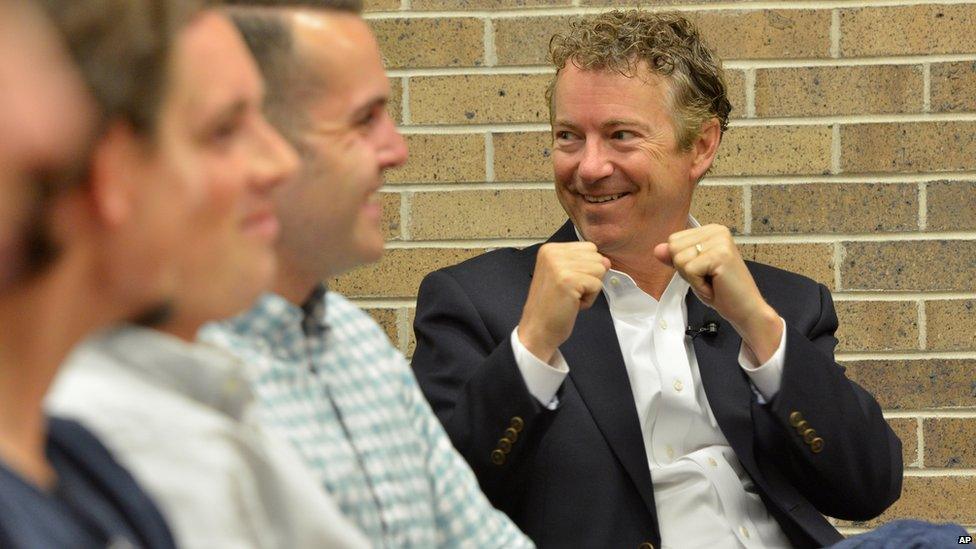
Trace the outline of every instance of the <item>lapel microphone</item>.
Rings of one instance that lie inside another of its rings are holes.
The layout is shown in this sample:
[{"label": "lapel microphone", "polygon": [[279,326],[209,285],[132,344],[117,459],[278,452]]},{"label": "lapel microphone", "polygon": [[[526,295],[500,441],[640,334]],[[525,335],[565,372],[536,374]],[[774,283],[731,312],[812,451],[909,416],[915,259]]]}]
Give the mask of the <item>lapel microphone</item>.
[{"label": "lapel microphone", "polygon": [[692,340],[701,335],[705,335],[709,337],[713,337],[718,333],[721,323],[717,314],[712,309],[708,309],[705,314],[701,325],[697,327],[689,325],[685,332]]}]

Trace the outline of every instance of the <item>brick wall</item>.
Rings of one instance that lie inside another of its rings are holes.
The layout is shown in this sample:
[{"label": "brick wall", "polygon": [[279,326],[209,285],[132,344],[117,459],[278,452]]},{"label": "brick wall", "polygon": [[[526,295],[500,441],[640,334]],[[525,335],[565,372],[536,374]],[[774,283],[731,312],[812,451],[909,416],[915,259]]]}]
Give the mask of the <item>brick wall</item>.
[{"label": "brick wall", "polygon": [[[905,447],[906,475],[902,499],[881,520],[904,517],[957,521],[976,528],[976,223],[976,3],[935,4],[897,0],[776,2],[671,1],[656,3],[687,12],[702,28],[726,63],[735,117],[714,169],[698,191],[693,213],[701,220],[732,226],[747,257],[800,272],[826,284],[833,292],[841,322],[838,359],[849,367],[850,376],[876,394]],[[542,93],[551,73],[544,60],[548,38],[571,17],[626,3],[604,0],[367,0],[368,18],[379,36],[394,90],[393,109],[412,150],[409,165],[389,175],[384,199],[390,250],[382,261],[332,283],[372,312],[403,352],[411,354],[414,295],[423,274],[495,247],[535,243],[549,234],[565,219],[551,191],[547,115]],[[840,523],[847,534],[874,525]]]}]

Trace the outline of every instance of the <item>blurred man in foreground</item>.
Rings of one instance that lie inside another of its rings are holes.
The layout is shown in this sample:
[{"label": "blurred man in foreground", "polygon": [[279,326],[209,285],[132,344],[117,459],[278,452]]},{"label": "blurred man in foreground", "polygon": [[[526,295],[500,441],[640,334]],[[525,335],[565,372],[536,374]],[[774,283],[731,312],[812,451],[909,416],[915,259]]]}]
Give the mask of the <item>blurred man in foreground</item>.
[{"label": "blurred man in foreground", "polygon": [[178,259],[180,269],[170,313],[156,328],[132,326],[118,328],[88,343],[72,356],[51,397],[53,409],[79,419],[96,430],[159,502],[173,528],[181,548],[237,547],[271,548],[300,547],[367,547],[367,541],[346,521],[287,442],[269,436],[254,421],[253,400],[242,364],[218,348],[193,343],[198,329],[206,322],[231,316],[249,308],[257,296],[271,286],[276,270],[274,247],[279,232],[271,194],[296,171],[298,157],[262,115],[263,86],[258,70],[237,30],[226,16],[212,9],[198,15],[178,34],[173,55],[173,105],[192,142],[185,160],[199,168],[205,196],[188,221],[189,236]]},{"label": "blurred man in foreground", "polygon": [[[80,71],[90,97],[78,97],[80,85],[63,64],[53,69],[43,64],[57,56],[50,41],[41,47],[29,40],[31,30],[43,30],[39,19],[0,19],[15,29],[1,38],[24,36],[17,49],[38,64],[26,69],[41,74],[61,74],[65,87],[35,90],[32,100],[50,102],[30,109],[27,124],[43,124],[45,111],[61,116],[56,127],[38,127],[16,143],[4,143],[4,150],[19,149],[21,154],[12,154],[34,177],[26,194],[30,209],[22,237],[16,278],[0,296],[0,547],[104,547],[109,546],[174,547],[171,535],[156,507],[98,441],[76,422],[47,417],[41,403],[59,365],[73,345],[93,330],[160,308],[170,297],[175,279],[174,259],[189,212],[201,196],[193,168],[185,163],[186,129],[166,113],[167,63],[171,29],[180,27],[193,8],[181,0],[105,0],[99,3],[49,0],[35,3],[44,6]],[[94,123],[93,139],[71,142],[88,133],[89,122]],[[45,151],[45,139],[59,149]]]}]

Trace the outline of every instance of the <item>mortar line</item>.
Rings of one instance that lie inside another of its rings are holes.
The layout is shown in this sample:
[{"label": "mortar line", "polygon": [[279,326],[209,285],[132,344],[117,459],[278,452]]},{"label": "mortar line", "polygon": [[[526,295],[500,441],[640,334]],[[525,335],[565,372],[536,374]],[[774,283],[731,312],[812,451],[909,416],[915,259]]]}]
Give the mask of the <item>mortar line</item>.
[{"label": "mortar line", "polygon": [[402,125],[410,125],[412,122],[410,104],[410,89],[409,78],[405,77],[401,77],[401,111]]},{"label": "mortar line", "polygon": [[746,99],[746,111],[745,116],[748,118],[754,118],[756,114],[755,96],[756,72],[756,68],[751,68],[744,71],[744,82]]},{"label": "mortar line", "polygon": [[[723,69],[730,70],[779,69],[821,67],[829,68],[840,67],[889,65],[920,65],[937,63],[976,61],[976,53],[959,54],[887,56],[877,56],[834,58],[829,57],[817,58],[799,58],[731,59],[723,62]],[[396,77],[403,76],[419,77],[469,75],[541,74],[550,74],[554,72],[554,68],[546,64],[509,64],[500,66],[438,67],[414,68],[407,67],[387,68],[388,75]]]},{"label": "mortar line", "polygon": [[485,18],[484,23],[484,45],[485,65],[488,67],[492,67],[496,66],[498,62],[497,57],[497,51],[495,41],[495,33],[493,21],[491,18]]},{"label": "mortar line", "polygon": [[831,172],[836,175],[842,173],[842,150],[840,124],[834,124],[831,129]]},{"label": "mortar line", "polygon": [[748,185],[743,186],[743,217],[744,215],[743,224],[743,231],[746,235],[750,235],[752,232],[752,188]]},{"label": "mortar line", "polygon": [[842,264],[846,254],[846,250],[841,242],[836,242],[834,245],[833,255],[834,267],[834,286],[836,291],[843,291],[842,278]]},{"label": "mortar line", "polygon": [[[792,11],[807,11],[858,8],[908,7],[924,5],[966,5],[972,0],[873,0],[863,1],[841,0],[821,0],[801,3],[790,1],[772,1],[743,3],[736,1],[728,1],[705,4],[645,5],[641,9],[652,12],[675,11],[691,13],[696,12],[745,12],[769,10]],[[366,13],[363,17],[368,20],[374,20],[394,18],[418,18],[474,17],[519,18],[524,17],[589,15],[601,13],[619,8],[614,6],[598,7],[590,7],[578,6],[575,0],[571,6],[548,7],[516,8],[493,10],[446,10],[412,11],[408,13],[401,11],[377,11]],[[412,10],[410,1],[402,0],[400,10]]]},{"label": "mortar line", "polygon": [[830,52],[832,58],[840,58],[841,54],[840,47],[841,39],[840,18],[840,14],[839,10],[835,8],[831,12],[830,41],[831,41]]},{"label": "mortar line", "polygon": [[927,113],[931,111],[931,63],[925,63],[922,65],[923,79],[923,103],[922,110]]},{"label": "mortar line", "polygon": [[924,468],[925,464],[924,457],[924,436],[923,419],[917,416],[916,420],[917,424],[916,428],[917,442],[917,463],[919,468]]},{"label": "mortar line", "polygon": [[496,177],[494,165],[495,154],[493,137],[492,133],[489,132],[484,134],[485,148],[485,166],[486,182],[495,182]]},{"label": "mortar line", "polygon": [[927,189],[929,182],[921,182],[918,184],[919,190],[918,201],[919,213],[918,211],[919,227],[920,231],[927,231]]},{"label": "mortar line", "polygon": [[920,299],[916,301],[917,305],[918,328],[919,332],[918,339],[919,349],[924,351],[928,349],[927,344],[927,321],[925,301],[926,300]]},{"label": "mortar line", "polygon": [[[917,185],[920,180],[931,182],[945,180],[948,174],[929,174],[920,173],[903,175],[855,175],[845,174],[841,176],[799,176],[765,177],[758,176],[726,177],[717,176],[707,178],[698,184],[702,187],[741,187],[807,185],[844,185],[867,184],[903,185],[910,184]],[[411,190],[422,191],[485,190],[526,189],[552,189],[552,182],[540,180],[534,181],[503,181],[487,182],[479,181],[461,181],[452,183],[416,182],[395,182],[387,183],[386,190],[393,190],[401,192]],[[957,172],[950,175],[955,181],[976,181],[976,174]]]},{"label": "mortar line", "polygon": [[410,241],[412,238],[412,206],[413,192],[409,191],[401,194],[401,233],[404,241]]}]

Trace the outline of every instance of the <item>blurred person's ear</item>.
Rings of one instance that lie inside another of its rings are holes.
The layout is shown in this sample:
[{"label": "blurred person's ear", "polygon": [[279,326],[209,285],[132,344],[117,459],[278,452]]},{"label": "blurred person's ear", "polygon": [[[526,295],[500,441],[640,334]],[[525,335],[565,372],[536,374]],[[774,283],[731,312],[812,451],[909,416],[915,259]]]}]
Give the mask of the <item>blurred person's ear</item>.
[{"label": "blurred person's ear", "polygon": [[109,227],[117,227],[126,223],[132,214],[134,196],[137,190],[139,169],[140,164],[148,160],[145,150],[145,143],[137,136],[129,125],[123,122],[116,122],[111,124],[101,137],[94,149],[90,162],[89,181],[92,201],[98,221]]}]

